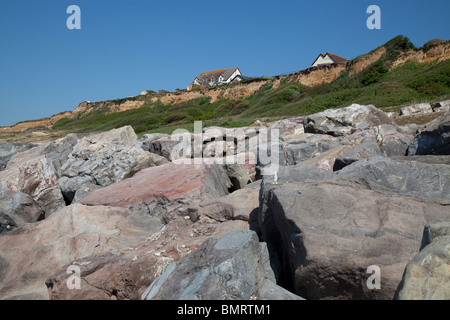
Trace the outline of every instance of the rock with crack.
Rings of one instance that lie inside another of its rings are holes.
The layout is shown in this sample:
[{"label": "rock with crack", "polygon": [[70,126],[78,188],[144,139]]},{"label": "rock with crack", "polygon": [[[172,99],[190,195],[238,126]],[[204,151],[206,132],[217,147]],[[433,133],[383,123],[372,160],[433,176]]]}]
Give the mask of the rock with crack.
[{"label": "rock with crack", "polygon": [[341,178],[360,179],[372,189],[388,191],[437,201],[443,204],[450,204],[450,166],[442,164],[429,164],[416,161],[397,161],[387,158],[377,156],[367,159],[361,160],[350,165],[337,172],[337,176]]},{"label": "rock with crack", "polygon": [[75,260],[103,252],[117,254],[146,240],[150,236],[161,229],[162,225],[158,219],[149,216],[140,217],[128,209],[105,207],[107,206],[91,207],[74,204],[55,213],[48,218],[37,223],[24,225],[0,237],[0,262],[2,261],[0,288],[0,299],[11,298],[27,298],[23,295],[33,294],[41,299],[48,299],[48,292],[45,284],[45,280],[64,266]]},{"label": "rock with crack", "polygon": [[36,146],[35,144],[25,143],[16,143],[6,142],[4,143],[0,143],[0,171],[4,170],[12,156],[13,156],[17,153],[25,151],[30,149]]},{"label": "rock with crack", "polygon": [[9,231],[28,223],[33,223],[44,218],[45,213],[39,205],[35,202],[31,196],[20,192],[0,188],[0,235],[5,232]]},{"label": "rock with crack", "polygon": [[424,230],[421,250],[407,265],[400,284],[395,298],[399,300],[450,300],[450,279],[449,275],[450,263],[450,221],[425,226]]},{"label": "rock with crack", "polygon": [[170,136],[167,134],[155,133],[151,133],[153,134],[144,134],[141,139],[142,144],[142,148],[146,151],[150,151],[150,146],[153,141],[163,138],[166,138]]},{"label": "rock with crack", "polygon": [[431,113],[434,111],[429,103],[419,103],[421,104],[417,104],[401,108],[400,111],[400,115],[403,116],[407,116],[421,114]]},{"label": "rock with crack", "polygon": [[261,299],[288,299],[297,300],[301,298],[276,285],[274,273],[270,266],[269,254],[264,243],[260,243],[256,234],[248,229],[229,233],[219,239],[210,238],[194,251],[168,266],[164,273],[153,282],[142,295],[142,300],[242,300],[254,298]]},{"label": "rock with crack", "polygon": [[186,216],[200,203],[206,200],[224,196],[228,193],[231,183],[222,165],[184,164],[178,164],[171,162],[161,166],[144,169],[132,177],[95,191],[81,201],[83,204],[96,206],[101,205],[130,208],[143,215],[150,215],[160,218],[163,222],[168,222],[178,216]]},{"label": "rock with crack", "polygon": [[401,129],[397,126],[386,124],[374,127],[375,132],[377,141],[382,151],[384,156],[388,157],[395,156],[402,156],[406,155],[408,147],[414,139],[413,135],[407,133],[403,133]]},{"label": "rock with crack", "polygon": [[410,145],[407,151],[407,155],[450,155],[450,112],[448,112],[430,122],[423,127]]},{"label": "rock with crack", "polygon": [[53,162],[46,157],[45,151],[49,144],[43,144],[23,152],[17,153],[11,158],[6,169],[0,172],[0,184],[3,188],[28,194],[41,206],[47,216],[64,207],[65,203],[63,196],[59,188],[57,181],[59,177],[53,164]]},{"label": "rock with crack", "polygon": [[250,188],[246,189],[241,189],[223,197],[205,201],[200,203],[198,212],[199,216],[206,216],[219,222],[230,220],[237,220],[250,221],[252,216],[257,216],[256,212],[259,206],[259,189],[253,189]]},{"label": "rock with crack", "polygon": [[327,134],[335,136],[339,136],[348,135],[360,130],[368,129],[378,125],[387,124],[395,125],[395,123],[386,113],[378,109],[372,105],[365,106],[365,105],[353,104],[350,106],[345,108],[335,109],[330,109],[307,117],[304,122],[304,129],[306,133],[314,133]]},{"label": "rock with crack", "polygon": [[[158,257],[151,255],[147,255],[137,260],[134,252],[129,252],[119,255],[108,252],[105,252],[76,260],[64,266],[52,276],[48,277],[45,283],[49,291],[49,300],[138,300],[147,287],[164,271],[169,264],[173,262],[172,258]],[[79,267],[80,275],[80,285],[78,289],[71,289],[66,285],[70,280],[71,273],[67,273],[68,267]]]},{"label": "rock with crack", "polygon": [[301,162],[311,159],[331,150],[341,146],[341,144],[338,139],[326,134],[305,134],[299,136],[294,140],[289,141],[285,146],[286,154],[286,159],[287,165],[295,165]]},{"label": "rock with crack", "polygon": [[61,168],[62,177],[59,181],[59,185],[68,203],[72,201],[75,193],[82,185],[87,183],[100,185],[104,187],[131,176],[137,172],[145,168],[156,165],[150,154],[142,149],[134,131],[129,125],[118,129],[114,129],[105,133],[101,133],[80,139],[74,147],[71,155]]},{"label": "rock with crack", "polygon": [[[272,245],[279,256],[282,277],[279,283],[285,287],[308,299],[392,299],[397,287],[401,280],[403,271],[411,256],[417,253],[424,225],[431,223],[450,219],[448,208],[432,201],[396,194],[373,191],[356,181],[335,179],[329,181],[302,183],[265,183],[259,215],[260,229],[263,240]],[[382,285],[380,290],[370,290],[366,285],[369,275],[367,268],[373,265],[379,266],[381,271]]]}]

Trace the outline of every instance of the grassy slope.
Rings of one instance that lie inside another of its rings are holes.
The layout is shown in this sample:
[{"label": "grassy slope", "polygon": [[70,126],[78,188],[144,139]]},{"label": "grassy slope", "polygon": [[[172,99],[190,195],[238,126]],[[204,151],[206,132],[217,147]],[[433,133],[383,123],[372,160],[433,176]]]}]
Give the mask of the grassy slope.
[{"label": "grassy slope", "polygon": [[417,102],[447,99],[450,95],[450,61],[423,63],[408,63],[389,72],[385,66],[403,50],[409,49],[411,44],[402,37],[396,37],[386,44],[388,51],[379,61],[371,65],[360,73],[351,77],[345,72],[332,83],[311,87],[306,87],[296,82],[289,82],[286,77],[278,88],[273,89],[271,83],[264,84],[253,96],[245,99],[233,100],[224,99],[213,103],[209,103],[209,98],[199,98],[177,104],[164,105],[159,101],[153,104],[145,104],[140,108],[106,115],[101,110],[73,119],[61,119],[52,129],[57,131],[84,132],[104,131],[130,124],[138,134],[146,132],[163,132],[170,133],[177,128],[193,129],[193,121],[202,120],[204,126],[216,125],[226,127],[235,127],[248,125],[257,120],[272,120],[315,113],[331,108],[345,107],[353,103],[372,104],[380,108],[387,108]]}]

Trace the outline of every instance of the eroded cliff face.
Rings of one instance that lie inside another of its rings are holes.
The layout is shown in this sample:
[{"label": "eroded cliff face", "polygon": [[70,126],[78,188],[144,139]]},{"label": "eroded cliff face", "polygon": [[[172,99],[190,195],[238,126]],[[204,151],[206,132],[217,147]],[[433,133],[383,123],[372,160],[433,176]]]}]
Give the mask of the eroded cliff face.
[{"label": "eroded cliff face", "polygon": [[[62,118],[72,118],[78,114],[91,112],[100,108],[107,113],[119,112],[142,107],[146,103],[153,103],[159,100],[164,104],[173,103],[178,103],[201,97],[210,97],[212,102],[222,99],[236,99],[249,97],[255,93],[261,86],[270,81],[273,81],[273,87],[276,88],[280,85],[281,78],[289,77],[291,81],[295,81],[307,86],[313,86],[325,83],[330,83],[338,77],[343,71],[348,70],[350,76],[359,73],[371,64],[379,60],[386,51],[386,47],[381,47],[373,52],[362,56],[358,58],[345,63],[312,67],[306,69],[286,76],[279,76],[274,79],[270,79],[221,87],[213,89],[198,91],[187,91],[169,92],[161,94],[154,94],[149,96],[144,99],[128,100],[104,101],[98,103],[82,102],[73,112],[69,111],[55,115],[49,118],[22,122],[10,127],[0,127],[0,133],[14,132],[18,132],[40,127],[50,127]],[[450,59],[450,40],[427,48],[424,47],[410,50],[404,53],[387,66],[391,70],[408,62],[413,62],[424,63],[436,60],[440,62]]]},{"label": "eroded cliff face", "polygon": [[408,62],[412,62],[425,63],[437,60],[439,62],[441,62],[450,59],[450,41],[449,41],[427,48],[421,47],[423,48],[412,49],[404,53],[391,64],[388,68],[391,70]]}]

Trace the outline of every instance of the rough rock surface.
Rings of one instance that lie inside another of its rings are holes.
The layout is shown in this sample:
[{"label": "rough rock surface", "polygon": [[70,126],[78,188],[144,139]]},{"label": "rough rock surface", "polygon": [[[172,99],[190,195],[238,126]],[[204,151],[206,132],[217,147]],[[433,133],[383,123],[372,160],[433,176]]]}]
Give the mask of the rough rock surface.
[{"label": "rough rock surface", "polygon": [[384,124],[394,124],[392,119],[382,111],[371,105],[367,106],[355,104],[348,107],[339,109],[331,109],[308,116],[305,120],[304,125],[305,132],[310,133],[314,133],[329,134],[335,136],[339,136],[351,134],[357,131]]},{"label": "rough rock surface", "polygon": [[379,126],[374,127],[376,135],[377,143],[379,144],[384,156],[388,157],[395,156],[402,156],[406,155],[408,147],[412,142],[414,140],[414,136],[408,133],[402,132],[401,128],[396,126],[387,124],[384,124]]},{"label": "rough rock surface", "polygon": [[387,190],[417,197],[431,199],[438,201],[444,204],[450,202],[450,166],[439,164],[429,164],[416,161],[406,161],[398,162],[388,158],[378,157],[374,157],[356,162],[340,170],[337,175],[342,178],[357,178],[361,179],[372,188],[378,190]]},{"label": "rough rock surface", "polygon": [[[308,299],[392,299],[402,276],[403,271],[411,256],[418,251],[423,226],[431,222],[444,221],[450,219],[448,208],[433,202],[396,194],[386,194],[368,189],[364,185],[348,180],[334,179],[328,182],[302,183],[266,184],[261,205],[259,221],[263,240],[275,247],[281,261],[283,278],[279,279],[281,284],[293,290],[299,295]],[[366,271],[370,265],[378,265],[381,270],[382,290],[369,290],[366,284],[369,275]]]},{"label": "rough rock surface", "polygon": [[[101,252],[110,252],[116,254],[146,240],[150,236],[161,229],[162,225],[159,220],[149,216],[145,217],[139,217],[130,210],[103,206],[99,207],[91,207],[75,204],[55,213],[48,218],[35,224],[27,224],[5,234],[0,237],[0,259],[2,263],[0,287],[0,299],[22,296],[33,293],[41,299],[47,299],[48,295],[45,280],[63,266],[74,260],[82,258]],[[18,245],[20,243],[20,254],[18,254]]]},{"label": "rough rock surface", "polygon": [[88,183],[96,184],[102,186],[107,186],[113,183],[124,179],[145,168],[155,165],[152,160],[148,152],[144,151],[141,146],[134,131],[129,125],[118,129],[114,129],[108,132],[94,135],[80,139],[74,147],[70,156],[61,168],[61,178],[59,184],[63,193],[70,204],[75,193],[83,184]]},{"label": "rough rock surface", "polygon": [[149,214],[157,217],[166,222],[178,216],[185,216],[202,201],[227,195],[231,184],[222,165],[200,165],[168,163],[161,166],[144,169],[131,178],[121,181],[109,186],[95,191],[80,202],[87,205],[104,205],[130,208],[145,215]]},{"label": "rough rock surface", "polygon": [[441,116],[425,125],[408,148],[407,155],[450,155],[450,111]]},{"label": "rough rock surface", "polygon": [[31,196],[45,211],[47,216],[64,207],[65,203],[63,196],[57,184],[58,176],[52,162],[46,156],[44,152],[46,145],[42,145],[26,151],[15,154],[10,160],[6,169],[0,172],[0,185],[4,188],[25,193]]},{"label": "rough rock surface", "polygon": [[[210,237],[220,237],[230,232],[248,229],[248,222],[236,220],[220,223],[202,216],[196,223],[181,217],[165,225],[162,229],[139,242],[139,244],[125,249],[119,253],[101,252],[73,261],[54,272],[47,278],[46,283],[50,299],[61,300],[91,299],[96,300],[115,299],[119,300],[126,299],[139,299],[148,286],[162,273],[169,264],[180,259],[194,250]],[[81,268],[81,286],[79,290],[69,290],[65,284],[71,275],[66,273],[68,265],[75,265]]]},{"label": "rough rock surface", "polygon": [[[168,266],[164,273],[155,280],[142,295],[143,300],[177,299],[182,300],[241,300],[253,298],[265,299],[276,297],[280,299],[302,299],[297,296],[274,284],[275,276],[270,266],[269,254],[265,245],[259,242],[257,235],[252,231],[246,230],[229,233],[219,239],[210,238],[190,254]],[[268,291],[268,285],[272,290]]]},{"label": "rough rock surface", "polygon": [[424,230],[421,250],[408,264],[405,270],[402,281],[399,287],[396,299],[403,300],[450,300],[450,222],[448,221],[426,226]]},{"label": "rough rock surface", "polygon": [[256,217],[257,210],[259,206],[259,189],[241,189],[223,197],[210,200],[200,203],[200,207],[198,212],[199,216],[206,216],[219,222],[222,222],[228,220],[237,220],[249,221],[252,215]]},{"label": "rough rock surface", "polygon": [[303,161],[305,161],[318,156],[323,153],[331,150],[340,146],[338,139],[326,134],[304,134],[289,142],[285,148],[286,150],[286,159],[287,165],[295,165]]},{"label": "rough rock surface", "polygon": [[7,142],[5,143],[0,143],[0,171],[4,170],[6,168],[7,164],[13,155],[17,153],[25,151],[32,148],[37,145],[25,143],[13,143]]},{"label": "rough rock surface", "polygon": [[419,103],[421,104],[417,104],[410,106],[404,107],[400,109],[400,115],[403,116],[408,116],[418,114],[432,113],[433,111],[430,104],[428,103]]},{"label": "rough rock surface", "polygon": [[44,218],[44,212],[40,206],[34,201],[32,197],[26,194],[19,192],[6,189],[0,189],[0,235],[4,232],[11,230],[27,223],[33,223]]},{"label": "rough rock surface", "polygon": [[[45,283],[49,291],[49,300],[138,300],[147,287],[164,271],[169,264],[173,262],[173,259],[148,255],[140,259],[135,258],[134,251],[119,255],[108,252],[105,252],[80,259],[79,259],[61,268],[61,270],[47,279]],[[66,284],[71,274],[66,271],[71,266],[76,266],[80,268],[80,288],[76,290],[69,289]]]}]

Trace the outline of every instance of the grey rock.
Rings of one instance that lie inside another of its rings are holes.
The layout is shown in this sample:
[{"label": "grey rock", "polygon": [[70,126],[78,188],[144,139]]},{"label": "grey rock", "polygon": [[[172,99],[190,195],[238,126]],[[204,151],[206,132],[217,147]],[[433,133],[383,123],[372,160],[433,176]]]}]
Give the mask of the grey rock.
[{"label": "grey rock", "polygon": [[66,206],[66,202],[59,186],[52,186],[54,187],[47,188],[41,192],[35,198],[36,202],[41,205],[44,209],[45,213],[45,218],[47,218],[54,213],[60,210]]},{"label": "grey rock", "polygon": [[141,139],[142,143],[142,147],[145,151],[149,151],[150,149],[150,144],[154,141],[162,138],[166,138],[170,135],[166,134],[158,133],[152,133],[150,134],[144,134]]},{"label": "grey rock", "polygon": [[400,128],[397,126],[386,124],[374,127],[376,135],[377,141],[382,151],[384,156],[388,157],[395,156],[402,156],[406,155],[408,147],[414,139],[414,136],[412,135],[399,132]]},{"label": "grey rock", "polygon": [[[250,299],[266,279],[275,282],[275,277],[269,266],[267,247],[259,242],[257,235],[251,230],[242,230],[229,233],[219,239],[210,238],[193,252],[167,267],[166,271],[152,283],[142,295],[143,300],[177,299],[186,300],[239,300]],[[263,295],[255,298],[263,299],[270,298],[270,291],[263,288],[258,292]],[[281,288],[272,287],[277,290],[284,292]]]},{"label": "grey rock", "polygon": [[244,188],[247,184],[252,182],[252,180],[247,169],[245,165],[239,164],[225,164],[224,166],[226,170],[228,176],[233,186],[232,187],[230,191],[233,191],[238,190]]},{"label": "grey rock", "polygon": [[[159,155],[164,157],[168,160],[171,161],[182,158],[191,158],[192,154],[192,136],[189,134],[174,135],[165,137],[152,141],[148,143],[148,151]],[[178,152],[173,148],[177,148],[178,146],[179,148]]]},{"label": "grey rock", "polygon": [[31,196],[20,192],[0,188],[0,235],[4,232],[9,231],[28,223],[32,223],[44,219],[44,212],[42,209]]},{"label": "grey rock", "polygon": [[450,165],[450,155],[420,155],[416,156],[391,156],[390,158],[395,161],[402,162],[416,161],[429,164],[439,164]]},{"label": "grey rock", "polygon": [[407,155],[450,155],[450,111],[425,125],[408,148]]},{"label": "grey rock", "polygon": [[76,191],[73,198],[72,203],[73,204],[77,203],[81,203],[83,199],[87,197],[93,192],[101,188],[102,187],[91,183],[86,183],[88,184],[82,184]]},{"label": "grey rock", "polygon": [[[139,259],[135,256],[135,252],[122,253],[119,255],[108,252],[104,252],[73,261],[69,264],[64,266],[52,276],[48,277],[45,283],[49,290],[50,300],[138,300],[143,292],[152,282],[173,260],[172,258],[158,257],[151,255],[139,255]],[[66,272],[69,266],[76,266],[80,268],[80,275],[82,284],[79,289],[74,290],[68,288],[66,284],[71,274]]]},{"label": "grey rock", "polygon": [[407,116],[419,114],[432,113],[433,111],[430,104],[428,103],[419,103],[421,104],[416,104],[414,105],[401,108],[400,113],[401,116]]},{"label": "grey rock", "polygon": [[335,158],[333,166],[333,171],[337,171],[350,164],[359,160],[382,155],[379,145],[374,141],[368,141],[352,146],[347,146],[341,150],[337,149],[338,152],[333,153],[329,156]]},{"label": "grey rock", "polygon": [[0,299],[34,293],[48,298],[48,290],[45,284],[46,279],[57,272],[64,266],[75,260],[87,257],[100,252],[108,252],[118,255],[125,250],[137,246],[154,233],[162,229],[162,224],[158,219],[148,216],[138,216],[131,210],[120,208],[112,208],[104,206],[94,207],[89,207],[78,204],[65,207],[60,211],[53,214],[48,218],[33,224],[26,224],[12,231],[0,236],[1,258],[7,262],[8,266],[5,271],[0,271],[4,273],[3,279],[0,283]]},{"label": "grey rock", "polygon": [[316,157],[341,145],[338,139],[326,134],[314,134],[312,135],[305,135],[305,138],[297,140],[291,141],[286,147],[286,165],[295,165],[299,163],[310,159]]},{"label": "grey rock", "polygon": [[448,270],[450,265],[450,221],[430,225],[425,227],[429,231],[424,233],[424,237],[430,239],[423,239],[427,245],[423,247],[420,251],[407,265],[397,292],[395,298],[399,300],[450,300],[450,279]]},{"label": "grey rock", "polygon": [[130,126],[121,128],[112,130],[108,132],[94,135],[80,139],[74,147],[71,155],[61,168],[61,173],[62,177],[59,184],[69,203],[71,202],[75,193],[83,184],[88,183],[106,186],[132,176],[137,172],[145,168],[156,165],[153,160],[161,164],[161,159],[155,157],[142,149],[133,130]]},{"label": "grey rock", "polygon": [[95,185],[95,180],[93,177],[89,176],[76,176],[72,178],[67,177],[63,176],[58,181],[59,186],[62,192],[67,204],[71,204],[77,191],[84,185],[88,184],[93,185]]},{"label": "grey rock", "polygon": [[361,179],[374,190],[383,190],[426,199],[431,199],[443,203],[449,203],[450,199],[450,167],[446,165],[436,164],[429,164],[416,161],[403,162],[398,162],[388,158],[378,157],[374,157],[367,159],[358,161],[344,168],[336,173],[339,178],[356,178]]},{"label": "grey rock", "polygon": [[[450,215],[446,207],[431,201],[427,201],[407,196],[371,190],[356,181],[335,179],[326,182],[304,183],[267,183],[261,203],[260,228],[263,240],[274,247],[279,256],[282,272],[278,283],[284,287],[307,299],[392,299],[401,280],[403,271],[410,258],[419,249],[423,226],[429,223],[448,220]],[[369,279],[368,266],[378,265],[381,271],[382,285],[380,290],[370,290],[366,284]]]},{"label": "grey rock", "polygon": [[58,177],[61,177],[61,168],[68,159],[72,152],[74,147],[76,144],[79,138],[76,134],[70,134],[62,138],[51,142],[43,149],[42,154],[46,156],[47,160],[53,165],[55,172]]},{"label": "grey rock", "polygon": [[357,131],[366,129],[383,124],[394,124],[394,121],[385,113],[372,105],[367,106],[355,104],[348,107],[339,109],[330,109],[307,117],[304,122],[304,128],[306,133],[314,133],[329,134],[335,136],[349,135]]},{"label": "grey rock", "polygon": [[228,220],[238,220],[249,221],[252,214],[257,212],[259,205],[259,189],[252,189],[241,189],[223,197],[202,202],[198,211],[200,216],[206,216],[217,221],[222,222]]},{"label": "grey rock", "polygon": [[433,109],[434,112],[446,112],[450,111],[450,100],[444,100],[446,101],[439,102],[434,104]]},{"label": "grey rock", "polygon": [[22,192],[29,195],[40,205],[47,215],[65,206],[63,197],[57,183],[59,177],[51,160],[46,157],[45,150],[49,144],[42,144],[34,148],[15,154],[10,160],[6,169],[0,172],[0,185],[7,189]]},{"label": "grey rock", "polygon": [[17,153],[25,151],[32,148],[36,146],[37,145],[25,143],[13,143],[7,142],[5,143],[0,143],[0,171],[4,170],[12,156],[16,154]]},{"label": "grey rock", "polygon": [[257,290],[256,295],[260,300],[304,300],[304,299],[293,293],[281,287],[271,280],[265,279],[262,283]]}]

